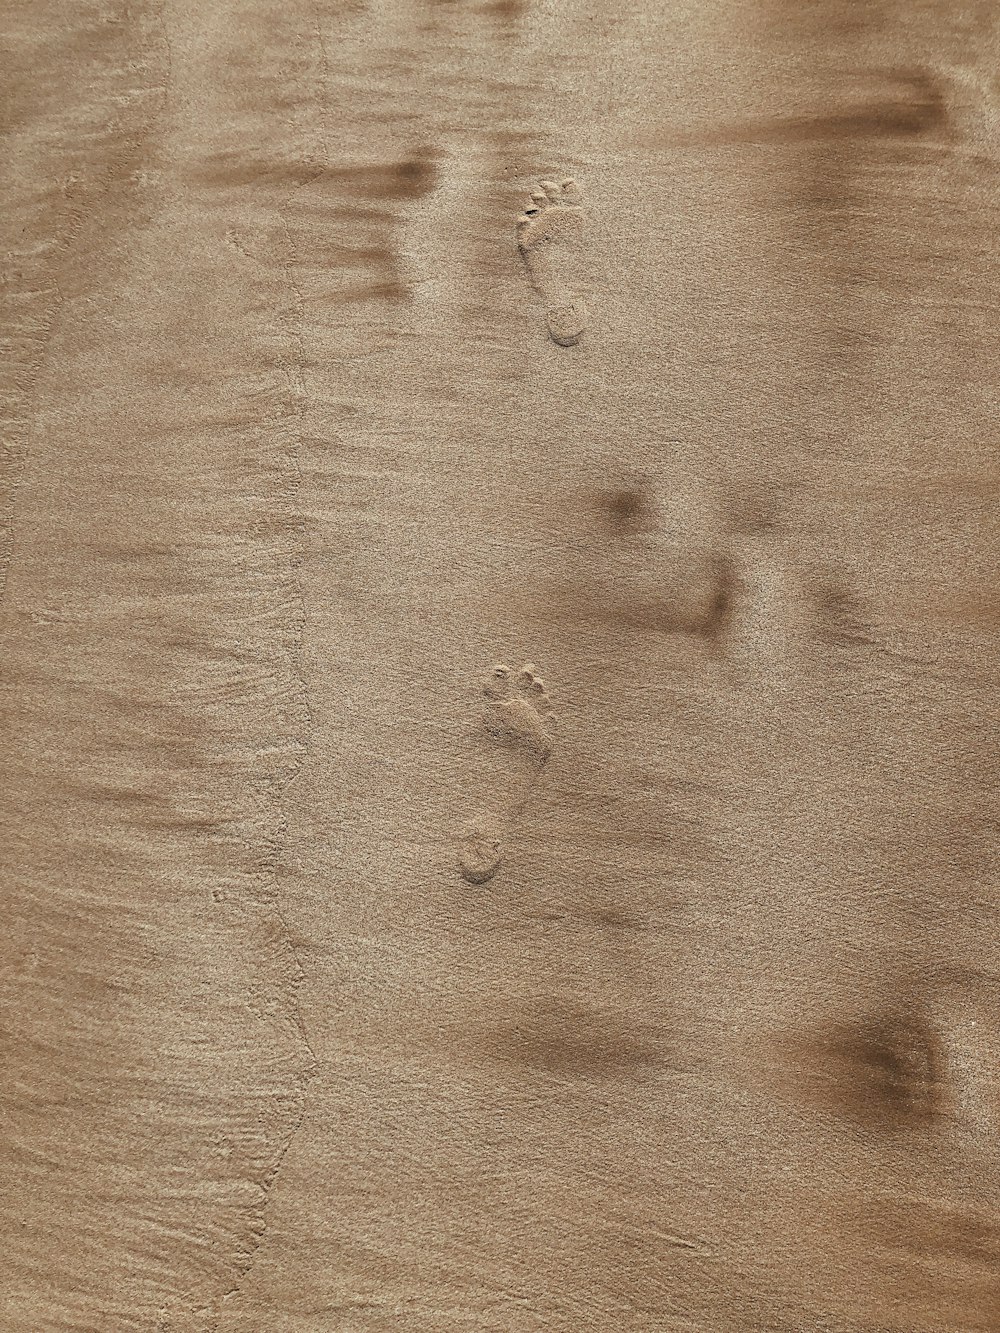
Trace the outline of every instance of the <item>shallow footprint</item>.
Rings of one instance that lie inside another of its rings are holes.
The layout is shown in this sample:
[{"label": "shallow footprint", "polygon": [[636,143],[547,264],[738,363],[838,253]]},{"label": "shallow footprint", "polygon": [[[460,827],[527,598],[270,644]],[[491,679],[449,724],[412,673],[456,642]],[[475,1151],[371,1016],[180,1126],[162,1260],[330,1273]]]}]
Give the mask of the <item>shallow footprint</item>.
[{"label": "shallow footprint", "polygon": [[582,241],[585,215],[579,206],[580,191],[575,181],[568,177],[559,184],[545,180],[531,196],[532,201],[518,220],[518,246],[533,284],[547,305],[546,320],[550,335],[557,344],[568,347],[576,344],[587,327],[588,318],[586,305],[573,286],[576,263],[575,252]]},{"label": "shallow footprint", "polygon": [[486,733],[516,757],[517,763],[490,775],[492,803],[498,810],[491,833],[477,828],[464,842],[458,857],[459,870],[470,884],[483,884],[493,878],[502,863],[502,835],[513,827],[527,800],[536,779],[550,756],[553,741],[551,727],[554,719],[549,698],[532,664],[526,664],[517,674],[505,666],[497,666],[484,683],[483,690],[488,702],[482,721]]},{"label": "shallow footprint", "polygon": [[541,680],[536,677],[533,664],[526,664],[515,677],[506,666],[497,666],[483,688],[489,703],[484,719],[485,727],[492,735],[526,751],[536,764],[543,765],[551,752],[552,738],[546,721],[551,718],[551,703]]}]

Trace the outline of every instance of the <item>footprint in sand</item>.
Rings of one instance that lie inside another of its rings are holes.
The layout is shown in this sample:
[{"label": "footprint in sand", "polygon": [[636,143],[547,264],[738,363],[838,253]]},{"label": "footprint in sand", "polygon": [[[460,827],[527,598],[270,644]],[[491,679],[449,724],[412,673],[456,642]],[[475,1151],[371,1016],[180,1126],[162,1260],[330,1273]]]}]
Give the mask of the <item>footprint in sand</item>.
[{"label": "footprint in sand", "polygon": [[582,239],[584,226],[584,212],[578,207],[581,191],[574,180],[566,179],[559,184],[546,180],[531,196],[532,202],[518,220],[518,246],[533,284],[547,305],[546,320],[550,335],[557,344],[570,347],[578,342],[588,324],[585,301],[571,287],[576,269],[576,251]]},{"label": "footprint in sand", "polygon": [[490,803],[496,807],[496,813],[491,820],[492,832],[477,830],[467,838],[459,853],[458,864],[463,877],[471,884],[485,884],[495,875],[502,861],[502,836],[513,826],[527,801],[535,781],[547,762],[552,748],[551,724],[554,720],[548,695],[532,664],[527,664],[515,675],[507,666],[497,666],[482,687],[488,702],[482,721],[486,733],[505,750],[514,763],[504,763],[501,770],[490,774]]}]

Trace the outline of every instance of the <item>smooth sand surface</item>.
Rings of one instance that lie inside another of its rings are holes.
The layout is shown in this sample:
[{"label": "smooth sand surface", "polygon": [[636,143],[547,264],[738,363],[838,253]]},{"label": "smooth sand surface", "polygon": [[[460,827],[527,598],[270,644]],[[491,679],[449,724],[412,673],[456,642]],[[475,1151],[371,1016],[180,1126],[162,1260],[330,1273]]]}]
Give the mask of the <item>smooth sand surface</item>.
[{"label": "smooth sand surface", "polygon": [[997,926],[999,13],[991,0],[683,0],[615,6],[584,0],[79,0],[7,0],[3,7],[2,699],[5,724],[0,1328],[11,1333],[376,1333],[584,1333],[980,1333],[1000,1329],[1000,949]]}]

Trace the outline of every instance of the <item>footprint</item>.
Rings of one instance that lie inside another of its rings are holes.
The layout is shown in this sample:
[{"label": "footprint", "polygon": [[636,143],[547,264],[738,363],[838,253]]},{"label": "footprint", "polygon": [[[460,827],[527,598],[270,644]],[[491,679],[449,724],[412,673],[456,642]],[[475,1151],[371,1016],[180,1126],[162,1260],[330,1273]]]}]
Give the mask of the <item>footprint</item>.
[{"label": "footprint", "polygon": [[526,664],[516,675],[506,666],[497,666],[484,683],[483,691],[488,703],[481,722],[487,735],[502,745],[515,762],[490,775],[491,796],[496,812],[491,822],[493,832],[477,829],[465,840],[458,856],[459,870],[468,882],[477,885],[487,883],[495,875],[502,861],[502,839],[505,832],[513,828],[529,797],[535,781],[549,759],[553,742],[551,727],[554,720],[548,695],[532,664]]},{"label": "footprint", "polygon": [[560,184],[546,180],[531,196],[532,202],[518,220],[518,246],[533,284],[547,305],[546,320],[550,336],[560,346],[571,346],[577,343],[585,330],[588,320],[586,304],[570,287],[576,267],[574,253],[582,240],[585,214],[578,206],[581,191],[574,180],[566,179]]},{"label": "footprint", "polygon": [[551,751],[552,739],[544,720],[551,716],[551,704],[542,681],[535,676],[533,664],[526,664],[512,680],[509,668],[499,665],[484,685],[484,693],[490,701],[484,719],[485,728],[495,737],[524,750],[539,767],[543,766]]}]

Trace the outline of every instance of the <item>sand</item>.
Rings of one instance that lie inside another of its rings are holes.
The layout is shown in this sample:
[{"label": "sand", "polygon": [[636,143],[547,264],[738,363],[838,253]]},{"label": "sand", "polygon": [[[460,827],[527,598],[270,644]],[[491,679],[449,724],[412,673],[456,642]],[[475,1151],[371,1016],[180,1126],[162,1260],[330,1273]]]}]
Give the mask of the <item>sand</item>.
[{"label": "sand", "polygon": [[988,0],[686,0],[609,7],[586,0],[287,0],[28,0],[4,5],[2,701],[5,721],[1,1329],[14,1332],[531,1333],[969,1333],[1000,1329],[1000,952],[996,928],[997,722],[998,15]]}]

